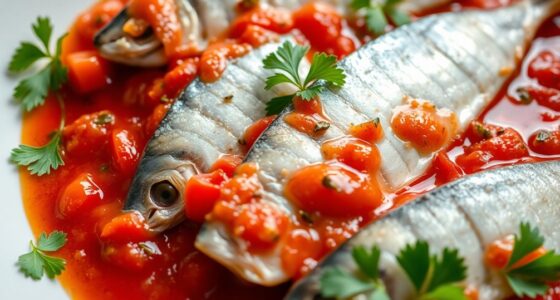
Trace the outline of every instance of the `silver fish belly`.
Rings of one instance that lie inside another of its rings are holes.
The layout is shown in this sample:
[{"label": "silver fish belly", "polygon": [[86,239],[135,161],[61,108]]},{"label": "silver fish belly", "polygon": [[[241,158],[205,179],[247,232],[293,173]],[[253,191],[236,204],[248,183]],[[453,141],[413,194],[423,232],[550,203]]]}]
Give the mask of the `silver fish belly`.
[{"label": "silver fish belly", "polygon": [[560,227],[557,221],[560,210],[560,162],[547,162],[508,167],[476,174],[435,190],[384,218],[368,226],[327,258],[310,274],[295,285],[285,299],[290,300],[302,300],[319,299],[319,279],[324,270],[335,266],[351,272],[356,272],[350,250],[359,244],[368,247],[376,245],[382,250],[380,266],[391,299],[409,299],[415,293],[404,272],[397,266],[395,257],[405,245],[420,240],[428,242],[432,250],[439,253],[446,247],[456,248],[463,257],[468,268],[466,283],[478,287],[480,300],[503,299],[511,293],[503,280],[493,271],[484,266],[484,250],[490,243],[507,235],[517,233],[520,222],[528,222],[540,229],[545,238],[545,248],[560,251]]},{"label": "silver fish belly", "polygon": [[269,91],[264,90],[266,76],[271,72],[262,68],[262,59],[271,52],[275,51],[280,44],[274,43],[257,48],[249,54],[235,61],[230,62],[222,77],[214,83],[204,83],[197,79],[183,92],[171,107],[169,111],[148,143],[133,180],[123,209],[139,211],[145,218],[150,229],[158,233],[176,225],[185,218],[183,210],[183,193],[185,183],[192,175],[207,171],[211,165],[223,154],[242,154],[243,151],[238,141],[246,127],[265,115],[265,103],[271,98],[290,91],[281,87],[275,90]]},{"label": "silver fish belly", "polygon": [[[366,45],[342,61],[339,65],[347,72],[346,85],[338,91],[327,91],[321,95],[323,106],[332,123],[326,134],[321,139],[315,139],[299,132],[286,124],[281,116],[265,131],[248,155],[246,161],[256,163],[260,168],[258,175],[264,187],[263,201],[267,201],[295,218],[294,207],[283,195],[283,187],[289,174],[304,166],[323,161],[320,146],[322,141],[346,134],[348,126],[379,117],[385,131],[385,138],[377,144],[382,157],[381,174],[389,191],[397,189],[423,173],[431,162],[433,154],[422,154],[396,137],[390,126],[392,109],[402,104],[405,97],[428,99],[440,107],[449,108],[457,114],[461,132],[493,98],[507,78],[499,75],[503,68],[514,68],[535,32],[536,28],[551,11],[548,0],[539,5],[526,1],[514,6],[490,11],[472,11],[437,15],[425,18],[389,33]],[[229,268],[247,281],[263,285],[273,285],[290,280],[282,268],[279,256],[280,245],[265,253],[249,253],[246,242],[233,236],[223,223],[212,221],[205,224],[197,237],[196,247]]]}]

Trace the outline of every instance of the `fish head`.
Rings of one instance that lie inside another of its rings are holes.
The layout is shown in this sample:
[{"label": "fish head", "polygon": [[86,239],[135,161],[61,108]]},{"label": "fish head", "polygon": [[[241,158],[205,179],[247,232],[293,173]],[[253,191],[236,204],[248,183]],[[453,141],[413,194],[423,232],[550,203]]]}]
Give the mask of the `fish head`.
[{"label": "fish head", "polygon": [[192,162],[180,159],[172,155],[168,155],[149,156],[145,156],[134,178],[127,197],[124,207],[124,211],[135,211],[139,212],[143,215],[150,230],[154,232],[162,232],[180,223],[185,217],[183,209],[183,204],[185,185],[188,179],[199,172]]}]

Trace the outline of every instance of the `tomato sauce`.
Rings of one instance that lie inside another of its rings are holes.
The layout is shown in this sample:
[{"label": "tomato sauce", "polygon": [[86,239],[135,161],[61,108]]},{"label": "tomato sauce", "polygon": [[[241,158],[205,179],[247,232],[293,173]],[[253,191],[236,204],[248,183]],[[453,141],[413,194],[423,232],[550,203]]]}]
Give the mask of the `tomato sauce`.
[{"label": "tomato sauce", "polygon": [[[68,233],[68,244],[55,254],[66,259],[68,264],[59,281],[74,299],[281,299],[289,285],[267,288],[248,285],[194,248],[194,240],[200,226],[193,222],[186,222],[158,236],[144,234],[142,220],[136,215],[121,215],[121,209],[142,150],[170,106],[171,99],[198,75],[207,76],[208,81],[216,80],[227,65],[227,59],[246,53],[251,48],[277,39],[279,34],[299,29],[315,51],[325,51],[343,58],[369,39],[324,4],[308,4],[293,14],[248,8],[244,15],[235,22],[228,37],[213,44],[207,51],[175,59],[166,68],[147,70],[113,65],[98,56],[91,41],[94,33],[120,11],[126,1],[108,0],[96,4],[79,16],[64,43],[63,61],[69,68],[72,88],[63,89],[67,125],[63,132],[64,166],[47,176],[33,176],[24,171],[20,173],[24,207],[34,233],[62,230]],[[355,214],[341,215],[334,205],[301,200],[300,206],[316,212],[300,211],[296,223],[288,222],[287,218],[258,200],[258,181],[249,191],[240,191],[253,176],[251,166],[238,167],[241,157],[224,156],[216,162],[211,172],[188,183],[206,199],[188,210],[196,221],[211,217],[231,221],[237,235],[249,241],[255,251],[265,249],[281,238],[286,244],[280,255],[285,271],[297,278],[309,272],[319,260],[375,218],[419,195],[466,174],[500,165],[560,158],[560,114],[558,106],[557,56],[560,52],[560,16],[548,21],[541,29],[521,67],[495,100],[462,137],[453,141],[452,146],[437,154],[432,168],[420,179],[396,193],[384,196],[383,204],[374,173],[379,167],[379,154],[374,144],[383,136],[383,130],[376,121],[354,125],[349,131],[351,135],[325,144],[322,150],[330,162],[313,167],[326,172],[337,167],[346,178],[360,178],[361,186],[345,186],[345,178],[305,177],[319,188],[305,192],[321,195],[338,188],[355,194]],[[51,96],[43,106],[23,116],[22,143],[41,146],[47,142],[51,133],[58,128],[61,112],[55,98]],[[304,131],[316,133],[317,120],[328,121],[313,102],[300,105],[293,122]],[[242,139],[251,145],[272,119],[268,118],[255,125]],[[123,222],[129,239],[124,241],[114,237],[110,222]],[[514,157],[499,156],[495,148],[508,149],[509,145],[524,148]],[[304,111],[312,107],[313,128],[306,125]],[[493,1],[470,1],[466,6],[493,6]],[[362,149],[355,155],[349,155],[349,149]],[[377,198],[371,202],[360,202],[364,197]],[[325,220],[318,212],[335,216]],[[308,199],[308,195],[292,195],[299,199]],[[346,167],[355,164],[358,170]],[[364,210],[374,211],[362,216]],[[327,38],[314,41],[317,36]]]}]

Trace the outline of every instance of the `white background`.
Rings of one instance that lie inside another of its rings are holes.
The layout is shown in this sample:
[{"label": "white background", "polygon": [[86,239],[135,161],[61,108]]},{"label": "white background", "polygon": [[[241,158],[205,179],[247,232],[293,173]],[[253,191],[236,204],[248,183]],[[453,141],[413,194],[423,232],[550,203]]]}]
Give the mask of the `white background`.
[{"label": "white background", "polygon": [[11,56],[21,40],[33,40],[31,25],[38,15],[49,16],[55,25],[55,37],[65,31],[79,12],[88,7],[94,0],[0,0],[0,68],[1,72],[0,79],[0,299],[6,300],[17,299],[42,299],[47,300],[68,298],[58,283],[45,279],[39,282],[32,281],[19,273],[15,265],[18,256],[28,251],[28,243],[32,236],[29,225],[23,211],[20,190],[16,168],[8,162],[10,150],[19,144],[21,115],[20,111],[11,98],[11,92],[17,81],[7,74],[7,67]]}]

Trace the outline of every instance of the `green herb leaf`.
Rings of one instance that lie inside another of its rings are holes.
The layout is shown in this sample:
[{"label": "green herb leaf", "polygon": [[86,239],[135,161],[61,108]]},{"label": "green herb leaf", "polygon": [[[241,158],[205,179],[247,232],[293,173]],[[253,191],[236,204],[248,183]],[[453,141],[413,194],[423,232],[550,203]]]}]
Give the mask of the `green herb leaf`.
[{"label": "green herb leaf", "polygon": [[59,166],[64,165],[59,149],[59,145],[61,137],[61,133],[58,131],[53,136],[49,142],[45,146],[39,147],[35,147],[24,145],[20,145],[19,147],[12,150],[10,160],[15,163],[21,166],[26,166],[32,175],[36,174],[36,175],[41,176],[45,174],[50,174],[51,169],[56,170]]},{"label": "green herb leaf", "polygon": [[445,248],[442,255],[441,260],[434,260],[434,267],[432,279],[428,289],[429,292],[434,290],[439,287],[449,284],[462,281],[466,278],[466,267],[464,263],[464,259],[459,256],[458,250]]},{"label": "green herb leaf", "polygon": [[410,244],[406,245],[404,249],[402,249],[397,257],[397,261],[401,267],[406,273],[413,284],[418,291],[421,290],[430,268],[430,259],[429,246],[427,242],[417,241],[415,245]]},{"label": "green herb leaf", "polygon": [[276,97],[270,100],[266,105],[266,112],[267,116],[280,114],[283,110],[292,104],[292,100],[295,95],[296,94],[291,95]]},{"label": "green herb leaf", "polygon": [[513,251],[507,266],[509,268],[516,263],[521,259],[530,253],[541,247],[544,243],[544,238],[540,234],[538,228],[532,228],[530,224],[526,223],[520,223],[520,233],[518,237],[516,234],[515,238]]},{"label": "green herb leaf", "polygon": [[289,42],[285,42],[276,52],[270,54],[263,60],[264,68],[280,71],[267,78],[265,89],[270,89],[277,85],[285,83],[294,85],[297,89],[295,94],[288,96],[277,97],[271,100],[267,105],[267,115],[277,114],[291,103],[291,99],[295,96],[301,97],[304,100],[311,100],[320,94],[326,85],[330,85],[340,87],[345,84],[345,75],[342,69],[338,68],[336,64],[336,57],[320,53],[314,54],[309,71],[306,75],[303,81],[299,73],[299,68],[302,60],[309,49],[310,48],[298,45],[294,45]]},{"label": "green herb leaf", "polygon": [[388,16],[391,20],[396,26],[400,26],[408,24],[412,21],[409,15],[400,10],[395,7],[387,7],[385,11]]},{"label": "green herb leaf", "polygon": [[379,276],[379,271],[378,266],[381,252],[379,248],[375,246],[370,251],[366,250],[363,246],[355,246],[352,251],[352,255],[360,270],[363,273],[367,276],[372,279],[377,279]]},{"label": "green herb leaf", "polygon": [[465,296],[463,288],[456,285],[449,284],[449,285],[440,286],[434,290],[422,296],[420,299],[425,300],[467,300],[467,297]]},{"label": "green herb leaf", "polygon": [[385,29],[388,24],[387,18],[386,20],[385,14],[381,6],[371,6],[366,12],[366,23],[369,30],[376,35],[381,35],[385,33]]},{"label": "green herb leaf", "polygon": [[543,295],[547,292],[548,288],[547,284],[542,283],[534,282],[521,279],[514,276],[506,275],[507,280],[510,287],[511,287],[515,294],[521,297],[524,295],[530,298],[535,298],[539,295]]},{"label": "green herb leaf", "polygon": [[17,48],[12,57],[9,66],[9,72],[19,72],[24,70],[30,67],[34,63],[38,60],[42,58],[47,57],[47,55],[41,51],[38,47],[31,43],[27,42],[22,42],[18,48]]},{"label": "green herb leaf", "polygon": [[45,98],[48,93],[51,80],[50,68],[46,67],[36,74],[29,77],[21,81],[16,87],[14,91],[13,97],[19,102],[26,111],[30,111],[39,106],[44,104]]},{"label": "green herb leaf", "polygon": [[47,51],[48,54],[48,52],[50,40],[53,29],[53,27],[48,17],[38,17],[36,23],[32,25],[33,31],[35,34],[40,40]]},{"label": "green herb leaf", "polygon": [[378,287],[372,292],[368,298],[368,300],[390,300],[390,298],[386,291],[384,286],[382,285],[378,285]]},{"label": "green herb leaf", "polygon": [[321,295],[324,297],[330,298],[334,297],[343,299],[375,289],[375,285],[371,282],[361,280],[338,268],[332,268],[334,269],[329,269],[324,272],[320,279],[320,285]]},{"label": "green herb leaf", "polygon": [[351,3],[351,7],[355,10],[360,10],[358,9],[369,7],[370,5],[371,0],[353,0]]},{"label": "green herb leaf", "polygon": [[67,237],[65,233],[59,231],[55,231],[48,235],[42,233],[37,242],[37,246],[35,246],[31,240],[30,245],[31,250],[30,252],[20,256],[17,263],[21,272],[25,275],[35,280],[40,280],[45,272],[49,278],[53,278],[61,273],[65,268],[66,261],[63,259],[47,255],[46,252],[50,252],[58,250],[63,247],[67,241]]}]

